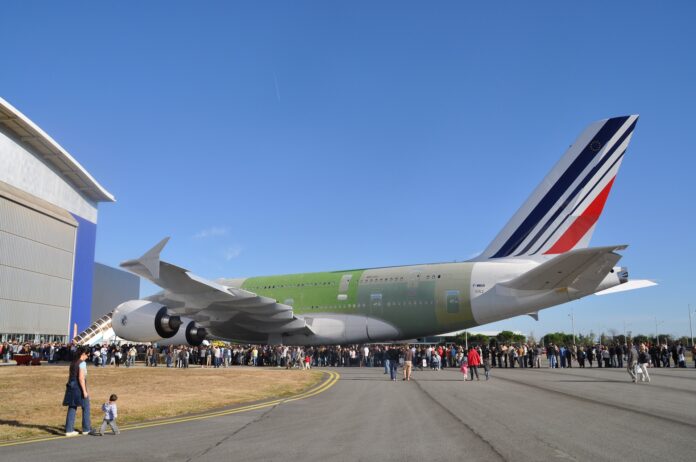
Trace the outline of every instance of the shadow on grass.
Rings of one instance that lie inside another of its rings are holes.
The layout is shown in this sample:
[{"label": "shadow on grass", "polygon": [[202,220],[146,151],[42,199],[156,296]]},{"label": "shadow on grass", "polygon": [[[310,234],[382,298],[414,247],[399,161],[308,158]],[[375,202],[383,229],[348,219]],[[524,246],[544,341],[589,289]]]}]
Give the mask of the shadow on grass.
[{"label": "shadow on grass", "polygon": [[0,425],[6,425],[19,428],[38,429],[53,435],[60,435],[64,434],[65,430],[63,427],[33,424],[25,424],[16,420],[6,420],[0,419]]}]

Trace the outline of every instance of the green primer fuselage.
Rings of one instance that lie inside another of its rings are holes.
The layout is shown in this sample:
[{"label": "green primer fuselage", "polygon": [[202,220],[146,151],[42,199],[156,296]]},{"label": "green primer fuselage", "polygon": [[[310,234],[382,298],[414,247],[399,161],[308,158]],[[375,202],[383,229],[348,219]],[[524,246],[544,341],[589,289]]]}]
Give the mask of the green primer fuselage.
[{"label": "green primer fuselage", "polygon": [[393,267],[258,277],[220,281],[228,285],[241,288],[276,300],[280,303],[291,305],[295,314],[309,317],[326,313],[363,315],[382,320],[398,328],[406,337],[419,337],[437,332],[442,333],[458,330],[476,325],[472,314],[470,297],[471,275],[474,263],[464,262]]}]

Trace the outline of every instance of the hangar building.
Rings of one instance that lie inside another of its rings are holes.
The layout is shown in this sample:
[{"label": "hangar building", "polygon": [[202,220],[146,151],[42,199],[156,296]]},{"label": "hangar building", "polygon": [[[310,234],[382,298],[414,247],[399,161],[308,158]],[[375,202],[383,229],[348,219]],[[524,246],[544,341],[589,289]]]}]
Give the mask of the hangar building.
[{"label": "hangar building", "polygon": [[114,202],[114,196],[99,184],[66,150],[23,114],[0,97],[0,340],[15,339],[19,341],[66,341],[90,324],[97,220],[97,210],[99,202]]},{"label": "hangar building", "polygon": [[95,262],[94,267],[93,290],[92,303],[90,315],[90,322],[93,322],[111,312],[120,304],[126,301],[140,298],[140,277],[128,272],[99,263]]}]

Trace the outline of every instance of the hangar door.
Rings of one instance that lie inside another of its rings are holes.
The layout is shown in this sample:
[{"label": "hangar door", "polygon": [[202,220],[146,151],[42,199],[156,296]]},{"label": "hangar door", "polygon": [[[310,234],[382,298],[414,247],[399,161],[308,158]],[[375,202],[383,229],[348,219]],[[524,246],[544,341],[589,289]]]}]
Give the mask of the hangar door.
[{"label": "hangar door", "polygon": [[0,181],[0,334],[6,338],[24,334],[27,341],[27,334],[41,337],[69,335],[70,310],[77,222],[68,212]]}]

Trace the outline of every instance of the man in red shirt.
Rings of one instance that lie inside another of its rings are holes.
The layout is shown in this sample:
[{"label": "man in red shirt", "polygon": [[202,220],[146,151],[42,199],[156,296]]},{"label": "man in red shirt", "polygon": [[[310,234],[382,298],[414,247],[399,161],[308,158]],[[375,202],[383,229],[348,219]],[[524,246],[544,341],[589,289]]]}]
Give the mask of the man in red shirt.
[{"label": "man in red shirt", "polygon": [[470,374],[470,380],[474,381],[473,380],[475,374],[476,375],[476,379],[478,382],[479,378],[478,371],[478,367],[481,363],[481,359],[479,354],[477,350],[472,346],[468,353],[468,363]]}]

